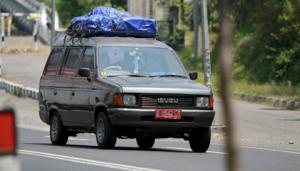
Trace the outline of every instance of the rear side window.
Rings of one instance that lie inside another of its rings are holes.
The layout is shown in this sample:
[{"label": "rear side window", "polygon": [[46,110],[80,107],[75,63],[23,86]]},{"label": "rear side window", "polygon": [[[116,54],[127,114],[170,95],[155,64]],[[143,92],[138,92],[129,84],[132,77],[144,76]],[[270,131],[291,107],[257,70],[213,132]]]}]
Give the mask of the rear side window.
[{"label": "rear side window", "polygon": [[61,55],[63,51],[63,48],[54,48],[51,53],[49,58],[47,66],[45,71],[45,75],[56,75],[56,74],[59,69],[59,63]]},{"label": "rear side window", "polygon": [[81,48],[68,48],[67,52],[67,56],[63,67],[62,74],[62,75],[71,76],[75,76],[76,74],[79,63],[80,57],[81,59],[83,49]]}]

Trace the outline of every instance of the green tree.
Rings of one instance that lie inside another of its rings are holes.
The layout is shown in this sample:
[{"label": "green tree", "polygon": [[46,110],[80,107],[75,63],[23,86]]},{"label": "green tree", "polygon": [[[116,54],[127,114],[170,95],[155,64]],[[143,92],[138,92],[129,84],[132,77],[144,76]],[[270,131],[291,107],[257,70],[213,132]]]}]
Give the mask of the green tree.
[{"label": "green tree", "polygon": [[[56,0],[57,10],[62,23],[65,26],[69,26],[70,22],[73,17],[87,14],[89,11],[95,7],[100,6],[110,6],[123,10],[125,9],[127,1],[125,0]],[[45,0],[46,4],[50,6],[51,2],[51,0]]]},{"label": "green tree", "polygon": [[269,81],[284,82],[290,81],[295,84],[300,83],[300,66],[299,68],[300,60],[300,1],[296,0],[284,0],[280,1],[274,0],[263,0],[265,1],[256,0],[255,10],[251,19],[253,26],[253,37],[243,44],[239,50],[237,56],[237,62],[241,65],[243,69],[242,71],[248,75],[253,80],[259,82],[265,82]]}]

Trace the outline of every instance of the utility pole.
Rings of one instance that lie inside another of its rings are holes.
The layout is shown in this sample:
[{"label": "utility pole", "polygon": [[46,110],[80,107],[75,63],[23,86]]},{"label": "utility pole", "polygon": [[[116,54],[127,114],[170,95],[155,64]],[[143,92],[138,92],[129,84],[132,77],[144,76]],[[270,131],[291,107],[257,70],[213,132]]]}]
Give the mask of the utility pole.
[{"label": "utility pole", "polygon": [[154,4],[153,0],[150,0],[149,3],[150,3],[149,6],[149,18],[154,18]]},{"label": "utility pole", "polygon": [[0,14],[1,19],[0,17],[1,22],[0,20],[1,26],[1,34],[0,32],[1,36],[1,41],[0,39],[1,43],[0,45],[1,45],[0,49],[1,48],[4,46],[5,34],[5,15],[4,15],[1,13],[0,12],[1,16]]},{"label": "utility pole", "polygon": [[143,8],[142,6],[142,8],[143,16],[146,17],[147,17],[147,1],[141,1],[142,3]]},{"label": "utility pole", "polygon": [[196,62],[197,57],[198,59],[199,53],[199,0],[193,0],[193,22],[194,38],[194,58]]},{"label": "utility pole", "polygon": [[1,51],[4,45],[5,30],[4,19],[4,15],[3,17],[2,13],[0,13],[0,38],[1,36],[0,41],[0,78],[2,75],[2,64]]},{"label": "utility pole", "polygon": [[202,27],[202,38],[203,52],[202,63],[203,61],[204,74],[205,84],[206,86],[211,88],[211,62],[210,58],[209,39],[208,23],[207,8],[207,0],[202,0],[201,7]]},{"label": "utility pole", "polygon": [[51,13],[51,47],[52,49],[54,44],[55,38],[55,16],[56,8],[56,4],[55,0],[52,0]]}]

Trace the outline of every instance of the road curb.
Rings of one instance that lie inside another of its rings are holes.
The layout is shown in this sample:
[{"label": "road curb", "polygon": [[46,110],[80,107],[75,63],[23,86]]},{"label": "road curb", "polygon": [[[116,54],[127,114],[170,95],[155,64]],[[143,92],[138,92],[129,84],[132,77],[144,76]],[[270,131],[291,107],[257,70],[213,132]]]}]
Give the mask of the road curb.
[{"label": "road curb", "polygon": [[282,99],[278,99],[262,96],[248,94],[242,93],[233,93],[234,96],[237,97],[242,100],[250,102],[263,103],[270,103],[275,107],[284,108],[293,110],[298,109],[300,109],[300,100],[292,100]]},{"label": "road curb", "polygon": [[214,124],[211,126],[211,130],[213,133],[217,133],[221,134],[226,132],[226,126],[225,125]]},{"label": "road curb", "polygon": [[39,91],[36,89],[24,86],[24,85],[14,83],[0,78],[0,89],[4,89],[7,93],[14,95],[18,97],[23,97],[30,98],[34,100],[38,100],[39,96]]}]

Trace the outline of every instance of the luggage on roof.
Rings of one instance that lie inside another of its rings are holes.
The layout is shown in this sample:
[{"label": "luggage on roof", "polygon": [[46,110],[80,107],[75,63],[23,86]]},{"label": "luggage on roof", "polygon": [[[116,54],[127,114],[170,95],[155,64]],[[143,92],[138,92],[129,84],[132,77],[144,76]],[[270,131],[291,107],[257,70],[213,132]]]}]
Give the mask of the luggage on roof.
[{"label": "luggage on roof", "polygon": [[121,12],[113,8],[109,7],[96,7],[90,11],[87,15],[72,18],[71,24],[67,31],[67,34],[73,36],[89,37],[100,36],[120,36],[141,37],[149,37],[154,38],[157,34],[157,25],[155,20],[142,17],[134,16],[130,14],[125,12]]}]

